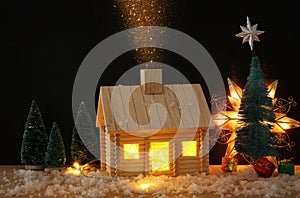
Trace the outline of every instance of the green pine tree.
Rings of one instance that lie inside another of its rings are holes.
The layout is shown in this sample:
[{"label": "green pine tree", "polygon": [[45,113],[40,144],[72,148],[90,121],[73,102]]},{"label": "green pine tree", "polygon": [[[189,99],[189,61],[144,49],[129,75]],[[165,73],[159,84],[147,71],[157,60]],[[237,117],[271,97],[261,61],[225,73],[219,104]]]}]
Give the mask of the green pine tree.
[{"label": "green pine tree", "polygon": [[35,100],[33,100],[31,104],[31,105],[25,126],[25,130],[23,136],[22,144],[21,149],[21,163],[24,165],[45,165],[45,153],[47,148],[48,138],[47,132],[42,118],[41,113]]},{"label": "green pine tree", "polygon": [[[95,155],[94,154],[99,152],[98,149],[98,138],[96,135],[92,122],[91,118],[83,101],[81,103],[78,110],[77,115],[75,122],[76,123],[74,127],[73,128],[72,140],[71,145],[71,158],[73,161],[77,161],[81,164],[84,164],[96,159]],[[80,136],[78,132],[78,130],[80,132]]]},{"label": "green pine tree", "polygon": [[71,146],[71,159],[80,163],[81,164],[85,164],[97,158],[95,158],[95,157],[87,148],[83,143],[81,139],[75,126],[74,125],[73,130]]},{"label": "green pine tree", "polygon": [[52,127],[46,153],[45,158],[46,167],[51,168],[58,168],[63,167],[65,166],[66,158],[65,147],[63,141],[59,128],[56,122],[55,121],[52,125]]},{"label": "green pine tree", "polygon": [[272,100],[268,95],[268,89],[265,83],[265,77],[260,65],[260,61],[257,56],[253,56],[251,62],[250,72],[245,86],[241,103],[239,110],[239,116],[241,117],[242,127],[236,131],[237,135],[235,145],[235,149],[240,153],[242,153],[249,157],[255,162],[261,157],[266,156],[278,156],[278,152],[276,151],[275,147],[274,133],[270,132],[272,128],[275,121],[275,115],[273,111],[273,107]]}]

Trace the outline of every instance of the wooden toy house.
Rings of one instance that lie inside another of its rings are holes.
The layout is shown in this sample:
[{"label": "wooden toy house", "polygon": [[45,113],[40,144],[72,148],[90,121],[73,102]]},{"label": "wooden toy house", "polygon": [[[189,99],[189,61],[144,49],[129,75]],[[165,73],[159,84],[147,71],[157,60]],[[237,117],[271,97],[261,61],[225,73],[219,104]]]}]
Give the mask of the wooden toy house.
[{"label": "wooden toy house", "polygon": [[97,115],[97,126],[100,130],[100,150],[101,170],[106,171],[111,175],[126,176],[134,176],[139,174],[166,175],[170,175],[174,176],[188,174],[194,174],[208,172],[209,162],[209,142],[207,133],[211,116],[210,111],[200,84],[178,84],[162,85],[162,69],[145,69],[141,71],[141,85],[131,86],[104,86],[100,87],[100,91]]}]

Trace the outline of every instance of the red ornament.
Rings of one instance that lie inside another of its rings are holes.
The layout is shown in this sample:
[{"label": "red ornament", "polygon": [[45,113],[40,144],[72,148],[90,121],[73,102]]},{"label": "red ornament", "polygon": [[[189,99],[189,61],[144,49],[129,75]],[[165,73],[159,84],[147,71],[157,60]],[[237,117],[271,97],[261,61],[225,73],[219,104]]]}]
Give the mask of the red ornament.
[{"label": "red ornament", "polygon": [[255,171],[262,177],[271,177],[276,168],[274,164],[266,158],[262,157],[263,158],[259,158],[254,166]]}]

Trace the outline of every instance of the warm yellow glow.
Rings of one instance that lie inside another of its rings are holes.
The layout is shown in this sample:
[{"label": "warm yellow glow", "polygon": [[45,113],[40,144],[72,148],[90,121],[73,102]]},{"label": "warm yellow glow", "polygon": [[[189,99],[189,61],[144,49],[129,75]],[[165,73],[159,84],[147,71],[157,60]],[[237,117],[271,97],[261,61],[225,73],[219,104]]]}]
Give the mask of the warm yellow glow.
[{"label": "warm yellow glow", "polygon": [[273,81],[271,84],[268,85],[268,96],[273,99],[275,96],[276,91],[278,82],[278,80]]},{"label": "warm yellow glow", "polygon": [[73,167],[77,168],[75,169],[80,169],[80,164],[78,162],[74,162],[73,165]]},{"label": "warm yellow glow", "polygon": [[234,111],[238,111],[241,103],[241,99],[234,98],[230,96],[228,96],[228,99]]},{"label": "warm yellow glow", "polygon": [[232,119],[238,119],[238,112],[234,111],[228,111],[227,110],[226,115]]},{"label": "warm yellow glow", "polygon": [[239,99],[239,97],[237,93],[235,92],[236,93],[232,93],[231,97],[235,99]]},{"label": "warm yellow glow", "polygon": [[149,154],[152,170],[153,171],[163,171],[170,170],[169,159],[169,142],[154,142],[150,143],[150,154]]},{"label": "warm yellow glow", "polygon": [[[233,157],[237,153],[234,149],[235,141],[235,131],[242,125],[239,121],[238,113],[243,93],[243,90],[235,83],[228,78],[228,82],[230,94],[228,98],[231,108],[232,106],[231,111],[222,111],[214,116],[214,123],[221,128],[219,129],[225,130],[232,131],[232,134],[228,141],[228,147],[226,151],[225,157]],[[300,127],[300,122],[297,121],[291,118],[287,117],[285,113],[276,112],[275,108],[274,111],[276,117],[275,122],[271,131],[275,133],[285,133],[285,130]],[[278,81],[277,79],[268,85],[268,96],[272,98],[273,105],[278,99],[273,97],[275,97]]]},{"label": "warm yellow glow", "polygon": [[[156,185],[152,182],[148,181],[144,181],[142,182],[144,183],[139,183],[138,181],[137,186],[138,188],[144,190],[146,192],[148,192],[150,187],[154,186]],[[148,183],[145,183],[143,182],[147,182]]]},{"label": "warm yellow glow", "polygon": [[139,144],[124,144],[124,159],[139,159]]},{"label": "warm yellow glow", "polygon": [[278,123],[280,126],[282,128],[286,130],[286,129],[290,129],[291,127],[289,124],[285,123]]},{"label": "warm yellow glow", "polygon": [[222,126],[225,122],[229,121],[227,119],[223,119],[219,120],[215,119],[214,121],[215,125],[220,126]]},{"label": "warm yellow glow", "polygon": [[225,130],[231,130],[229,131],[236,130],[240,125],[239,121],[238,123],[239,118],[238,115],[238,111],[222,111],[222,112],[215,115],[214,116],[214,123],[218,126]]},{"label": "warm yellow glow", "polygon": [[242,92],[243,92],[241,88],[236,84],[228,78],[228,80],[227,78],[228,82],[230,94],[231,97],[238,100],[241,100],[242,96]]},{"label": "warm yellow glow", "polygon": [[141,189],[146,190],[151,186],[153,186],[149,183],[145,184],[141,184],[140,187]]},{"label": "warm yellow glow", "polygon": [[80,175],[81,171],[76,169],[74,171],[73,169],[73,174],[76,175]]},{"label": "warm yellow glow", "polygon": [[294,128],[300,127],[300,122],[297,121],[291,118],[287,117],[283,117],[279,119],[278,118],[277,123],[285,130],[289,129]]},{"label": "warm yellow glow", "polygon": [[80,176],[81,172],[81,167],[79,163],[78,162],[74,162],[73,165],[73,167],[68,167],[66,173],[67,174],[72,174],[76,176]]},{"label": "warm yellow glow", "polygon": [[149,184],[142,184],[141,183],[140,188],[144,190],[150,186]]},{"label": "warm yellow glow", "polygon": [[197,142],[195,141],[183,141],[182,144],[182,156],[197,156]]}]

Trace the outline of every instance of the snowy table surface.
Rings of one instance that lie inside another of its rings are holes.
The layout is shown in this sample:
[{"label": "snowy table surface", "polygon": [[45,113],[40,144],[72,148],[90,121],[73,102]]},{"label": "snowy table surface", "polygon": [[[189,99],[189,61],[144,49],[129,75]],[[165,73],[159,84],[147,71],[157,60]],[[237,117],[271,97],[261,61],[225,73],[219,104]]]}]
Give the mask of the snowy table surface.
[{"label": "snowy table surface", "polygon": [[93,172],[77,176],[63,172],[55,171],[48,173],[41,171],[26,171],[23,166],[0,166],[0,197],[7,198],[15,197],[24,198],[33,197],[84,198],[98,198],[103,197],[108,198],[127,197],[142,198],[163,197],[161,198],[174,197],[182,198],[189,197],[213,198],[224,197],[246,197],[250,198],[261,197],[276,197],[293,198],[300,197],[300,166],[295,166],[295,175],[291,176],[287,175],[279,175],[276,170],[271,178],[262,178],[258,176],[252,167],[239,165],[237,172],[230,173],[226,173],[221,170],[219,165],[210,165],[210,170],[208,175],[202,174],[195,176],[188,175],[175,177],[163,176],[140,176],[129,178],[120,177],[116,178],[109,177],[105,172]]}]

